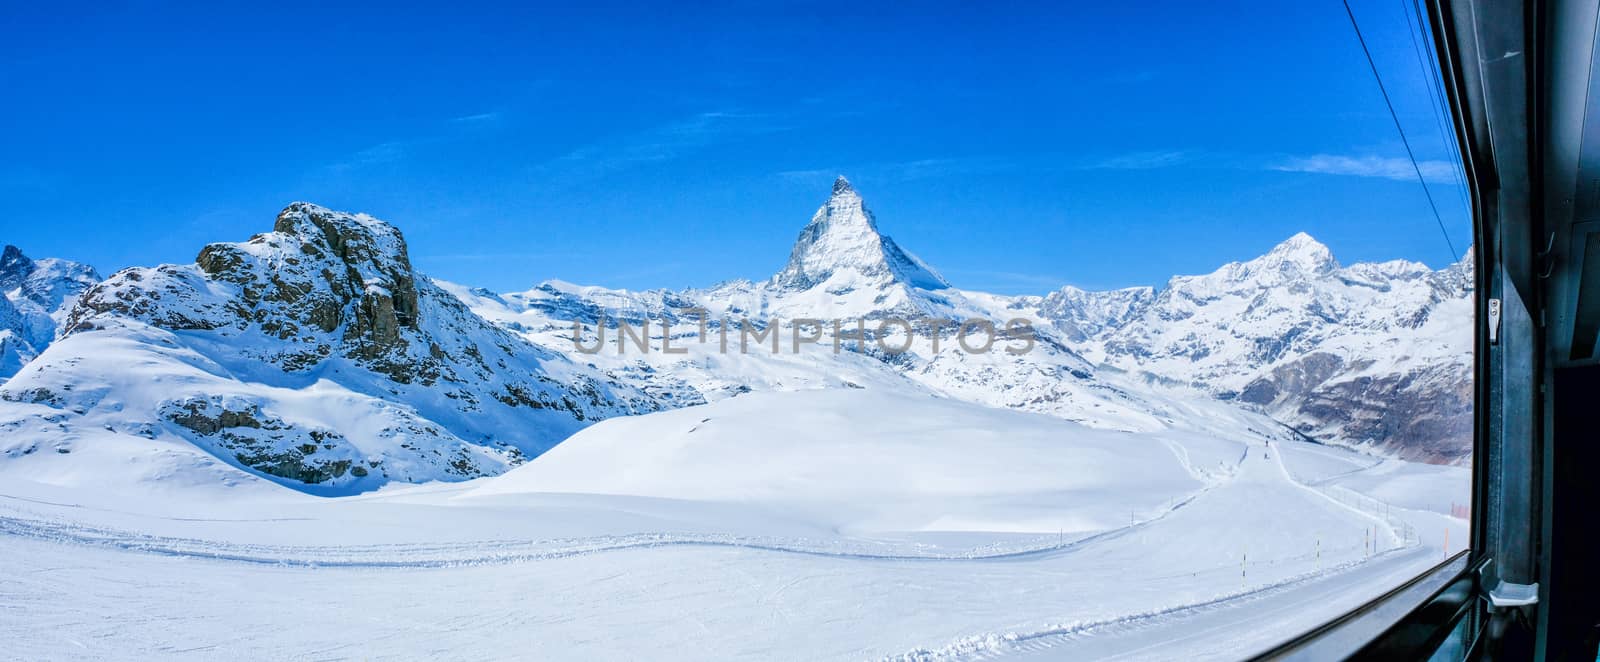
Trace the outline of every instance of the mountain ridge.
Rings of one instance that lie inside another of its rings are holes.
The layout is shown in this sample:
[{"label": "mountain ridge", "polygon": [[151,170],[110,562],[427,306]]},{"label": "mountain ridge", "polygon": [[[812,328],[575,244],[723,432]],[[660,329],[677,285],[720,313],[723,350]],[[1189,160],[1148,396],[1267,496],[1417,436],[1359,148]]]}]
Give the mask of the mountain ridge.
[{"label": "mountain ridge", "polygon": [[[1406,458],[1442,462],[1464,461],[1470,454],[1472,253],[1439,270],[1401,260],[1340,266],[1326,247],[1302,232],[1255,259],[1230,263],[1209,274],[1174,277],[1141,311],[1098,335],[1088,353],[1102,363],[1142,374],[1162,383],[1256,405],[1313,438],[1374,447]],[[1435,412],[1448,412],[1448,422],[1435,421]],[[1403,421],[1416,417],[1427,430]]]},{"label": "mountain ridge", "polygon": [[[1163,286],[1093,292],[1067,286],[1041,296],[1006,296],[959,289],[880,232],[859,193],[843,177],[800,234],[784,268],[767,281],[729,281],[704,289],[626,291],[550,280],[523,292],[501,294],[428,278],[412,267],[399,229],[369,216],[293,202],[276,217],[271,230],[241,242],[207,244],[192,264],[128,268],[75,294],[61,288],[60,338],[0,386],[0,430],[17,433],[0,447],[0,459],[66,454],[133,438],[164,459],[149,462],[151,475],[171,474],[173,463],[227,465],[297,489],[326,494],[362,492],[392,481],[458,480],[503,472],[599,419],[714,402],[757,390],[882,389],[1046,414],[1094,428],[1141,433],[1172,431],[1272,437],[1288,433],[1439,464],[1464,461],[1470,450],[1470,332],[1471,254],[1441,271],[1401,260],[1343,266],[1312,236],[1299,232],[1257,258],[1225,264],[1210,274],[1174,276]],[[796,318],[871,319],[870,334],[842,336],[823,328],[802,352]],[[931,324],[932,319],[978,320],[998,332],[985,351],[957,351],[958,326]],[[618,321],[642,328],[646,344],[682,347],[684,354],[630,352],[609,331]],[[741,337],[747,319],[773,337],[770,351]],[[879,331],[875,322],[914,319],[914,329]],[[12,297],[0,305],[0,324],[19,317]],[[1035,323],[1025,339],[1008,327],[1018,318]],[[732,335],[732,349],[718,351],[720,334]],[[1007,352],[1024,339],[1030,352]]]},{"label": "mountain ridge", "polygon": [[[307,203],[293,203],[280,212],[271,230],[243,242],[207,244],[192,264],[126,268],[83,293],[68,317],[61,339],[29,364],[29,369],[0,385],[0,399],[23,406],[1,428],[68,414],[54,448],[67,454],[84,428],[190,442],[225,462],[272,479],[334,492],[371,489],[391,480],[459,479],[502,472],[553,445],[591,420],[658,409],[656,400],[484,321],[409,265],[404,238],[395,227],[368,216],[338,212]],[[38,447],[21,444],[10,449],[26,455]]]}]

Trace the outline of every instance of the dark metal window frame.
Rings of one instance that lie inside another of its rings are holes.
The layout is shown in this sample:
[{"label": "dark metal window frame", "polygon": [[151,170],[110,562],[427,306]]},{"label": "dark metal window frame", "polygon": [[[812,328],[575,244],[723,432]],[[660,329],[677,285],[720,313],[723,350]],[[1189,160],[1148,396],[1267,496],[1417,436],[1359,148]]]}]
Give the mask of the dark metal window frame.
[{"label": "dark metal window frame", "polygon": [[1425,659],[1440,646],[1476,603],[1479,590],[1478,577],[1484,560],[1471,561],[1471,552],[1463,551],[1416,577],[1332,621],[1299,636],[1256,658],[1260,660]]}]

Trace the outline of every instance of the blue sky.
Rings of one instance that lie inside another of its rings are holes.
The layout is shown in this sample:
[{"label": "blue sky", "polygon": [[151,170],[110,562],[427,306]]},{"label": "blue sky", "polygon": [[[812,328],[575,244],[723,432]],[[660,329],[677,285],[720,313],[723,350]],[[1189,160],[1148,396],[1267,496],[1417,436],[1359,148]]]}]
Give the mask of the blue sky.
[{"label": "blue sky", "polygon": [[[1302,229],[1325,241],[1343,262],[1404,258],[1442,267],[1450,257],[1339,2],[1314,2],[1048,3],[734,3],[497,7],[456,3],[442,9],[187,7],[151,2],[0,8],[0,126],[0,190],[7,207],[0,238],[32,255],[82,259],[108,272],[128,265],[191,261],[201,246],[269,230],[276,211],[295,199],[374,214],[403,228],[414,264],[435,278],[517,291],[549,278],[629,288],[700,286],[735,277],[763,278],[781,268],[796,235],[841,173],[857,184],[885,231],[963,288],[1034,294],[1068,283],[1094,288],[1160,283],[1174,273],[1206,273],[1226,261],[1254,256]],[[1353,3],[1459,251],[1469,244],[1469,227],[1399,2]]]}]

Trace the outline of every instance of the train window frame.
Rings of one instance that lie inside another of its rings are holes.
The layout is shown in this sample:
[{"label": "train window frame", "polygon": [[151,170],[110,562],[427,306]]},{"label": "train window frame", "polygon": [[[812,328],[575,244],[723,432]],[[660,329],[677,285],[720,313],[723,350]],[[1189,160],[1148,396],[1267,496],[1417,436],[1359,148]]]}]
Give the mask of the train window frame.
[{"label": "train window frame", "polygon": [[1559,466],[1596,453],[1563,444],[1600,424],[1600,415],[1584,399],[1600,388],[1600,355],[1579,357],[1577,334],[1596,323],[1581,324],[1578,291],[1600,268],[1581,250],[1600,210],[1600,136],[1586,130],[1600,124],[1600,90],[1600,7],[1560,1],[1424,0],[1470,195],[1475,250],[1474,403],[1471,534],[1469,548],[1385,594],[1263,654],[1255,659],[1502,659],[1594,659],[1600,611],[1591,598],[1600,581],[1591,556],[1600,545],[1581,535],[1558,536],[1557,509],[1592,501],[1600,486]]},{"label": "train window frame", "polygon": [[[1252,658],[1256,660],[1303,659],[1307,660],[1363,658],[1402,659],[1429,659],[1448,639],[1459,638],[1462,652],[1475,650],[1482,629],[1482,610],[1477,608],[1482,592],[1482,578],[1490,564],[1486,549],[1490,489],[1488,451],[1489,410],[1497,403],[1488,381],[1490,339],[1487,332],[1491,297],[1487,287],[1502,271],[1492,251],[1474,248],[1474,307],[1473,378],[1474,402],[1471,534],[1468,547],[1406,582],[1353,609]],[[1459,65],[1462,49],[1451,26],[1456,25],[1447,0],[1427,0],[1426,5],[1454,131],[1462,156],[1461,163],[1468,186],[1475,248],[1495,245],[1487,240],[1490,225],[1485,218],[1483,182],[1472,158],[1483,153],[1472,144],[1473,136],[1463,118],[1463,77]]]}]

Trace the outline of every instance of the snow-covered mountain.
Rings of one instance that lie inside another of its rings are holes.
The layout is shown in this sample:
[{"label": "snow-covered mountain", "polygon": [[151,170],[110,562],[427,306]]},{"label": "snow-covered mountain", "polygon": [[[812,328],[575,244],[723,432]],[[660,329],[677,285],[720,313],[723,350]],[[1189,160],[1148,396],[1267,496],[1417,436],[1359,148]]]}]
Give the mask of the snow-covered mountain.
[{"label": "snow-covered mountain", "polygon": [[947,289],[951,285],[925,263],[879,232],[875,218],[851,184],[842,176],[835,181],[829,200],[815,213],[794,244],[787,265],[769,281],[769,291],[783,304],[776,312],[786,311],[815,313],[825,308],[835,317],[845,314],[940,314],[946,312],[930,302],[929,292]]},{"label": "snow-covered mountain", "polygon": [[400,231],[376,219],[297,202],[280,213],[272,230],[242,243],[208,244],[193,264],[125,269],[85,292],[67,317],[62,337],[1,388],[0,430],[8,431],[0,451],[14,457],[46,449],[71,454],[78,442],[109,433],[191,443],[232,464],[295,485],[314,485],[335,493],[370,489],[391,480],[414,482],[497,474],[556,443],[596,419],[656,410],[657,400],[484,321],[411,267]]},{"label": "snow-covered mountain", "polygon": [[[702,289],[630,291],[553,282],[506,295],[432,280],[412,269],[401,232],[374,218],[293,203],[266,234],[204,247],[193,264],[127,269],[88,289],[61,315],[60,337],[0,387],[0,572],[10,580],[0,598],[0,638],[19,659],[165,657],[179,649],[240,658],[360,655],[405,658],[436,649],[471,658],[703,659],[708,651],[753,659],[972,659],[1014,655],[1074,659],[1119,655],[1197,658],[1249,654],[1372,599],[1458,550],[1470,525],[1457,508],[1471,496],[1467,467],[1423,465],[1305,441],[1284,423],[1324,440],[1450,461],[1465,383],[1469,261],[1438,272],[1406,262],[1341,267],[1310,237],[1295,237],[1264,257],[1152,288],[1010,297],[955,289],[882,234],[853,189],[840,183],[775,277]],[[944,316],[995,328],[994,347],[974,352]],[[394,486],[354,498],[326,499],[400,482],[454,481],[503,472],[461,485]],[[20,305],[0,296],[0,324],[21,319]]]},{"label": "snow-covered mountain", "polygon": [[1066,286],[1044,297],[1038,303],[1038,314],[1051,322],[1054,329],[1070,342],[1082,342],[1124,324],[1141,311],[1154,299],[1155,291],[1149,287],[1138,287],[1104,291],[1087,291],[1071,286]]},{"label": "snow-covered mountain", "polygon": [[[999,328],[1017,317],[1034,322],[1036,345],[1025,354],[934,351],[928,340],[937,335],[948,348],[955,342],[953,328],[919,327],[909,352],[890,355],[845,330],[844,353],[828,357],[752,355],[731,356],[690,343],[686,356],[614,352],[616,339],[599,355],[583,356],[651,392],[675,392],[681,403],[757,390],[826,387],[898,378],[943,395],[991,405],[1047,413],[1099,428],[1150,431],[1181,424],[1171,407],[1195,394],[1266,412],[1309,437],[1432,462],[1460,462],[1470,454],[1471,257],[1438,272],[1405,260],[1340,267],[1326,247],[1302,232],[1255,260],[1230,264],[1209,275],[1173,277],[1162,289],[1140,287],[1098,292],[1066,287],[1045,296],[1005,296],[959,290],[879,231],[877,221],[849,182],[839,178],[830,197],[802,230],[783,269],[764,282],[734,281],[704,290],[632,292],[551,282],[524,293],[501,295],[446,284],[480,314],[553,349],[570,348],[573,321],[592,327],[600,318],[661,322],[650,337],[695,338],[699,322],[681,311],[708,309],[714,335],[722,318],[778,318],[780,337],[790,338],[793,318],[986,319]],[[825,346],[835,334],[824,328],[821,341]]]},{"label": "snow-covered mountain", "polygon": [[[842,178],[797,238],[787,263],[769,279],[732,281],[704,289],[628,291],[550,281],[524,292],[502,294],[430,279],[412,270],[400,231],[379,220],[296,202],[279,215],[271,233],[203,248],[194,264],[125,269],[99,285],[88,267],[7,254],[6,298],[0,301],[0,340],[58,338],[0,387],[0,456],[15,458],[141,448],[140,475],[220,475],[218,461],[296,488],[332,494],[369,490],[390,481],[454,480],[501,473],[600,419],[722,401],[749,392],[865,389],[915,398],[941,398],[1045,414],[1099,430],[1244,439],[1307,437],[1436,462],[1458,462],[1470,453],[1470,259],[1440,271],[1403,261],[1342,267],[1310,236],[1297,235],[1263,256],[1201,276],[1176,276],[1163,287],[1091,292],[1069,287],[1041,296],[1005,296],[958,289],[883,233],[855,189]],[[974,343],[981,350],[958,349],[969,330],[987,328]]]},{"label": "snow-covered mountain", "polygon": [[[773,277],[760,281],[731,281],[707,289],[630,291],[547,282],[525,292],[500,295],[480,289],[442,283],[481,316],[521,334],[535,344],[566,352],[576,361],[589,362],[647,392],[669,398],[672,405],[713,401],[748,392],[860,387],[907,390],[987,405],[1044,413],[1099,429],[1151,432],[1174,429],[1204,429],[1229,434],[1272,434],[1273,423],[1207,399],[1152,392],[1142,385],[1105,374],[1043,323],[1040,307],[1056,304],[1058,297],[1009,297],[958,290],[883,233],[857,191],[843,177],[797,238],[788,261]],[[1083,315],[1129,307],[1139,300],[1137,294],[1113,294],[1099,304],[1094,293],[1080,293],[1075,305],[1090,306]],[[635,328],[645,324],[652,351],[641,351],[608,325],[602,342],[601,320],[620,320]],[[984,351],[957,351],[961,321],[986,324],[996,332],[991,346],[983,332],[973,331],[968,344]],[[770,342],[748,341],[746,327],[777,334]],[[1029,333],[1012,325],[1017,319],[1039,326]],[[683,354],[660,352],[664,337]],[[892,324],[879,326],[885,319],[906,320],[914,329]],[[814,339],[809,345],[794,345],[796,335]],[[573,342],[574,322],[582,326],[578,345]],[[698,310],[707,311],[704,328]]]},{"label": "snow-covered mountain", "polygon": [[1083,351],[1103,364],[1142,375],[1153,383],[1207,393],[1219,398],[1258,406],[1316,440],[1371,446],[1406,458],[1434,462],[1457,462],[1471,455],[1472,254],[1437,272],[1421,264],[1401,260],[1340,266],[1327,247],[1301,232],[1254,260],[1229,264],[1208,275],[1173,277],[1160,292],[1128,312],[1116,308],[1102,318],[1105,327],[1083,344]]},{"label": "snow-covered mountain", "polygon": [[7,245],[0,252],[0,381],[14,374],[17,370],[53,342],[68,311],[82,292],[101,280],[93,268],[76,262],[55,258],[31,259],[15,246]]}]

